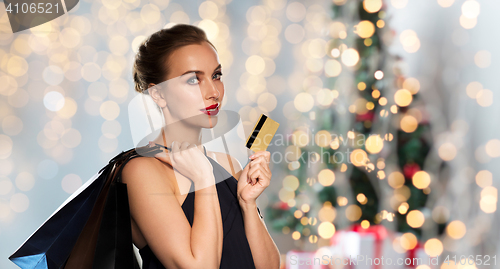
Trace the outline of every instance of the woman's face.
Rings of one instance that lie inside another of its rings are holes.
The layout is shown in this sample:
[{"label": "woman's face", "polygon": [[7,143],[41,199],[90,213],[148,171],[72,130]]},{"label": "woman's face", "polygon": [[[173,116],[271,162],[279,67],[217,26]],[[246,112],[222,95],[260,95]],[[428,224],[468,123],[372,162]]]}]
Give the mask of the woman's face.
[{"label": "woman's face", "polygon": [[[213,128],[217,123],[217,113],[220,108],[224,95],[224,86],[221,80],[221,67],[217,53],[213,47],[207,42],[203,42],[201,45],[195,44],[182,47],[174,51],[171,55],[169,61],[169,73],[166,81],[158,85],[159,86],[159,92],[162,97],[158,99],[157,103],[162,109],[167,123],[181,120],[186,124],[197,126],[203,128]],[[206,108],[213,105],[217,106],[215,111],[207,111]]]}]

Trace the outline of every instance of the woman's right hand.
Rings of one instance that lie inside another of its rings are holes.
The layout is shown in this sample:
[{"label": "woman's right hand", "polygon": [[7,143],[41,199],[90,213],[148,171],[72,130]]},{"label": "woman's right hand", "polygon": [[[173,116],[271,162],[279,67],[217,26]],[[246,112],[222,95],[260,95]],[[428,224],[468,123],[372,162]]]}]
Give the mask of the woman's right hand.
[{"label": "woman's right hand", "polygon": [[212,165],[203,152],[204,148],[200,145],[192,144],[185,142],[180,143],[174,140],[171,145],[171,149],[168,153],[164,152],[156,154],[155,157],[159,160],[172,166],[175,170],[191,180],[195,185],[200,187],[202,186],[206,187],[215,182]]}]

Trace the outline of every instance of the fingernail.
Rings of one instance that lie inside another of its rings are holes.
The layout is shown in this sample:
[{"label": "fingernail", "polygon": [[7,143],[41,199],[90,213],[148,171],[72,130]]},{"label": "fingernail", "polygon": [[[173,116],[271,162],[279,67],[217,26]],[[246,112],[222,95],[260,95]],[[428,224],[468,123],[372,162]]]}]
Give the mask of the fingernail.
[{"label": "fingernail", "polygon": [[254,156],[255,155],[252,155],[248,158],[252,159]]}]

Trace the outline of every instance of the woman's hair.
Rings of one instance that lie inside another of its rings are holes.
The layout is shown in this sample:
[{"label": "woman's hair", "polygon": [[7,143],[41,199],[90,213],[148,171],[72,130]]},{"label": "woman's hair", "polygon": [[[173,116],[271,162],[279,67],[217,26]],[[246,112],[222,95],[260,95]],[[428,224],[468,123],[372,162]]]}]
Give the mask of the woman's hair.
[{"label": "woman's hair", "polygon": [[140,93],[147,93],[149,83],[159,84],[165,81],[170,71],[169,66],[170,66],[169,59],[172,53],[177,49],[187,45],[200,44],[207,42],[216,50],[214,45],[208,40],[204,31],[200,28],[192,25],[184,24],[178,24],[170,28],[160,30],[150,35],[146,40],[142,42],[135,57],[135,61],[133,67],[133,77],[135,84],[135,90]]}]

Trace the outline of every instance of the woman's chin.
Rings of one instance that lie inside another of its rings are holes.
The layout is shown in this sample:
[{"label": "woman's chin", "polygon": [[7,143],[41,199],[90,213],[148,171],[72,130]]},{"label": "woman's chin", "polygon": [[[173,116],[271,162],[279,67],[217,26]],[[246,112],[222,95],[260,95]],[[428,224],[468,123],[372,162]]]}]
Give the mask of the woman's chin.
[{"label": "woman's chin", "polygon": [[204,128],[210,129],[213,128],[217,125],[218,121],[218,117],[216,116],[208,116],[207,122],[206,120],[204,123],[203,129]]}]

